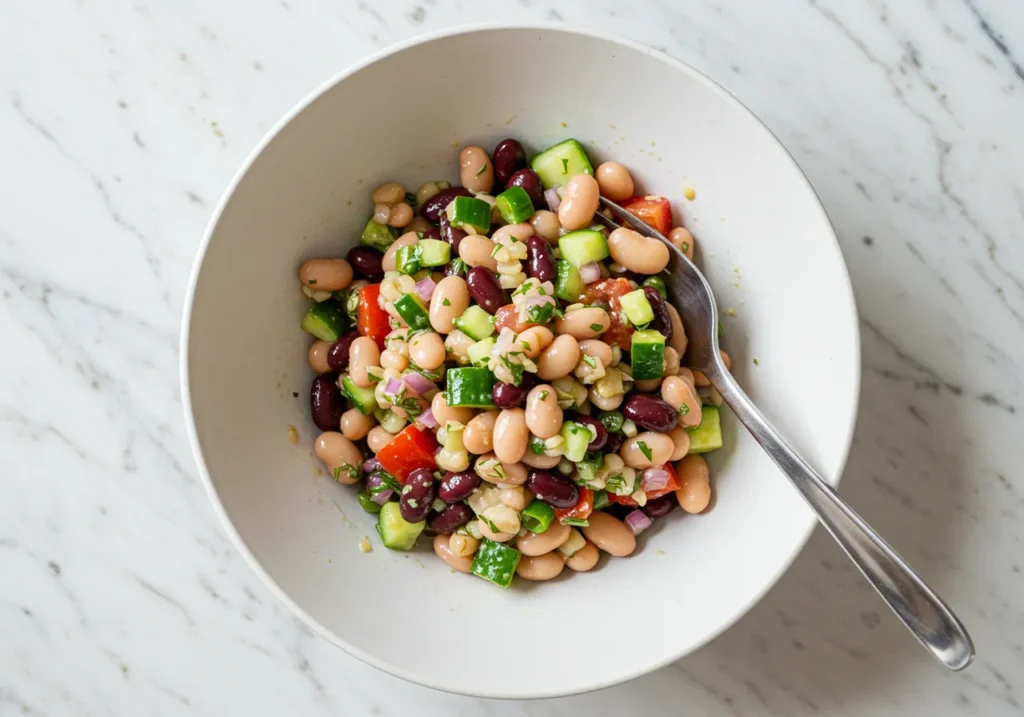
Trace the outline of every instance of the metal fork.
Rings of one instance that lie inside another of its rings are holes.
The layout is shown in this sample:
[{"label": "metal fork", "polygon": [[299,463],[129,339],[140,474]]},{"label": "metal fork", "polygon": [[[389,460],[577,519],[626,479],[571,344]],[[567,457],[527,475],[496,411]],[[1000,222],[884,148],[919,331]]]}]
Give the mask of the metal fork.
[{"label": "metal fork", "polygon": [[[726,368],[721,358],[717,337],[718,312],[711,288],[699,269],[664,236],[614,202],[602,197],[600,202],[631,228],[644,236],[658,239],[668,245],[670,257],[667,274],[663,278],[674,304],[686,310],[679,312],[688,338],[687,365],[703,372],[737,417],[788,478],[815,512],[819,520],[897,616],[933,656],[950,669],[960,671],[969,665],[975,654],[973,643],[964,626],[954,613],[890,546],[862,519],[780,435],[752,402]],[[594,218],[614,230],[622,225],[598,213]]]}]

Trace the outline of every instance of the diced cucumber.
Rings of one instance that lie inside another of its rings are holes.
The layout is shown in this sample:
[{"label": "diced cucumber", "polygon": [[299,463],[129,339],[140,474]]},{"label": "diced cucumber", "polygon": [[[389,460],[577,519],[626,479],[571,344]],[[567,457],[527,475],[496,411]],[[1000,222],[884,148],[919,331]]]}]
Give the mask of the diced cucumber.
[{"label": "diced cucumber", "polygon": [[356,385],[349,375],[343,375],[341,383],[341,388],[344,395],[357,410],[364,415],[372,415],[377,408],[377,403],[374,390],[371,388],[364,388]]},{"label": "diced cucumber", "polygon": [[576,482],[582,485],[587,485],[596,478],[597,471],[603,466],[603,454],[594,452],[585,455],[584,459],[576,462],[577,473],[578,477]]},{"label": "diced cucumber", "polygon": [[587,287],[582,280],[578,269],[569,262],[563,259],[558,259],[556,266],[556,279],[554,289],[555,295],[559,298],[572,303],[579,301],[580,297]]},{"label": "diced cucumber", "polygon": [[486,367],[487,363],[489,362],[491,351],[496,343],[496,339],[492,336],[475,343],[468,348],[467,353],[472,366],[481,367]]},{"label": "diced cucumber", "polygon": [[704,406],[702,410],[701,422],[697,427],[687,429],[690,436],[690,442],[689,453],[706,453],[721,448],[723,444],[720,421],[720,409],[713,406]]},{"label": "diced cucumber", "polygon": [[394,308],[409,327],[414,331],[426,330],[430,328],[429,314],[426,305],[417,295],[407,292],[394,301]]},{"label": "diced cucumber", "polygon": [[494,334],[494,317],[479,306],[473,305],[466,309],[462,315],[455,320],[455,327],[478,342]]},{"label": "diced cucumber", "polygon": [[569,262],[577,268],[593,262],[601,261],[609,256],[609,250],[604,235],[598,231],[585,229],[567,233],[559,238],[559,248],[561,252],[561,257]]},{"label": "diced cucumber", "polygon": [[492,372],[486,368],[480,367],[449,368],[446,375],[446,394],[448,407],[494,408],[493,395],[493,388],[496,380]]},{"label": "diced cucumber", "polygon": [[631,353],[631,361],[633,376],[635,380],[659,378],[663,375],[665,366],[664,358],[665,336],[657,331],[653,330],[636,331],[632,336]]},{"label": "diced cucumber", "polygon": [[568,139],[545,150],[534,157],[531,163],[531,167],[539,176],[545,189],[560,186],[566,183],[573,175],[581,173],[591,175],[595,174],[593,168],[585,152],[577,140],[573,139]]},{"label": "diced cucumber", "polygon": [[516,224],[526,221],[534,212],[534,207],[529,195],[521,186],[514,186],[499,194],[496,198],[496,207],[503,220],[509,224]]},{"label": "diced cucumber", "polygon": [[[501,587],[506,588],[510,585],[515,574],[515,570],[521,557],[521,553],[511,546],[484,538],[481,542],[472,562],[471,572]],[[398,505],[389,502],[389,505]]]},{"label": "diced cucumber", "polygon": [[399,503],[395,502],[389,502],[382,506],[378,518],[377,530],[385,547],[394,550],[408,551],[413,547],[418,537],[426,526],[425,520],[415,523],[408,523],[401,515]]},{"label": "diced cucumber", "polygon": [[306,312],[300,324],[301,328],[319,339],[329,343],[336,341],[340,335],[349,328],[348,317],[343,305],[333,300],[329,300],[314,305]]},{"label": "diced cucumber", "polygon": [[412,245],[402,246],[397,252],[395,256],[396,260],[396,270],[403,274],[412,275],[421,270],[420,257],[418,243]]},{"label": "diced cucumber", "polygon": [[635,326],[641,326],[652,321],[654,317],[653,309],[649,301],[646,297],[642,288],[628,293],[620,297],[620,303],[622,308],[630,322]]},{"label": "diced cucumber", "polygon": [[362,232],[360,239],[360,244],[377,249],[382,252],[386,251],[398,236],[397,230],[386,225],[375,222],[372,216],[367,222]]},{"label": "diced cucumber", "polygon": [[416,245],[419,251],[419,262],[422,267],[433,267],[442,266],[448,263],[450,259],[451,246],[446,242],[434,239],[420,239]]},{"label": "diced cucumber", "polygon": [[446,212],[452,226],[460,228],[468,226],[474,229],[481,234],[485,233],[490,229],[491,206],[488,202],[474,197],[459,196],[447,206]]},{"label": "diced cucumber", "polygon": [[587,426],[571,421],[565,421],[561,429],[561,435],[565,442],[565,457],[569,460],[575,462],[582,461],[586,454],[589,443],[593,440],[593,436]]}]

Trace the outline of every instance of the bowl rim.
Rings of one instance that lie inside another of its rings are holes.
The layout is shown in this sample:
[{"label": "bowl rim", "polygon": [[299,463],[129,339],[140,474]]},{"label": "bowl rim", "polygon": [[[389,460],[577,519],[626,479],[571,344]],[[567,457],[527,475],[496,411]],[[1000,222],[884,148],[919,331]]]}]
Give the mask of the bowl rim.
[{"label": "bowl rim", "polygon": [[859,410],[862,374],[860,322],[848,266],[833,225],[817,193],[802,169],[782,142],[758,116],[730,92],[694,67],[661,51],[625,37],[570,23],[539,22],[525,23],[482,22],[461,24],[432,32],[420,34],[377,50],[334,74],[303,97],[269,129],[247,156],[224,191],[207,224],[191,269],[183,309],[179,351],[181,396],[188,440],[202,482],[218,520],[237,550],[275,596],[292,610],[314,632],[365,664],[412,683],[445,692],[481,698],[512,699],[541,699],[582,694],[618,685],[655,671],[700,649],[729,629],[759,603],[788,570],[806,545],[817,524],[813,511],[806,511],[804,534],[760,590],[738,611],[700,641],[670,654],[656,662],[643,664],[616,677],[567,691],[538,691],[512,694],[481,689],[463,689],[431,683],[420,676],[389,664],[347,642],[306,612],[261,565],[234,526],[224,507],[205,462],[192,410],[189,358],[190,329],[196,289],[208,248],[225,209],[240,183],[265,149],[290,122],[326,92],[355,73],[385,58],[415,46],[450,37],[500,30],[540,30],[579,35],[618,45],[650,56],[701,83],[757,125],[776,143],[816,201],[818,211],[830,229],[831,246],[838,256],[853,333],[854,396],[846,422],[846,434],[834,477],[825,481],[834,488],[839,485],[848,460]]}]

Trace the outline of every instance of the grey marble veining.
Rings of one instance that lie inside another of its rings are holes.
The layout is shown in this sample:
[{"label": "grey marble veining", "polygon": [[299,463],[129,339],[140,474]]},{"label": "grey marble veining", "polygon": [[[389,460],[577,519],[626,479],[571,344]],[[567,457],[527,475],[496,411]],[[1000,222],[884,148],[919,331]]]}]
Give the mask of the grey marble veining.
[{"label": "grey marble veining", "polygon": [[[0,477],[0,715],[428,714],[565,716],[577,714],[868,715],[1004,715],[1024,713],[1024,483],[1019,466],[1024,386],[1024,6],[995,0],[936,0],[920,3],[806,1],[701,3],[542,2],[316,2],[312,0],[112,3],[96,0],[0,4]],[[481,20],[567,22],[618,32],[671,53],[717,79],[762,117],[806,170],[839,232],[862,314],[864,377],[861,415],[842,493],[959,611],[975,637],[980,657],[966,674],[946,674],[921,652],[826,536],[817,533],[778,586],[738,624],[701,651],[652,675],[596,694],[527,703],[481,701],[438,693],[380,674],[315,637],[273,599],[231,546],[214,520],[186,447],[177,382],[177,334],[186,280],[199,238],[219,195],[251,148],[283,113],[328,76],[369,52],[418,33]]]}]

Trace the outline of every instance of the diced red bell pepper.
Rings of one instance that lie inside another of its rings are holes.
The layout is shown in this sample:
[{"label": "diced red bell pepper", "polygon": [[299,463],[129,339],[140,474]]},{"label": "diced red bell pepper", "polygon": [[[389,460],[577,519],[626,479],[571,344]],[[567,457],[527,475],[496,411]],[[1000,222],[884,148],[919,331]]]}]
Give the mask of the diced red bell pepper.
[{"label": "diced red bell pepper", "polygon": [[357,327],[360,334],[374,339],[381,351],[385,350],[385,338],[391,330],[390,318],[387,312],[379,306],[380,284],[373,284],[362,288],[359,294],[359,301],[357,311]]},{"label": "diced red bell pepper", "polygon": [[579,488],[579,496],[576,505],[571,508],[554,509],[554,513],[557,519],[561,522],[568,518],[579,519],[587,519],[593,510],[593,491],[588,488]]},{"label": "diced red bell pepper", "polygon": [[[669,493],[674,492],[680,488],[680,484],[674,468],[671,463],[665,463],[664,468],[669,474],[669,480],[663,488],[645,492],[648,501],[661,497]],[[639,507],[639,505],[631,496],[621,496],[617,495],[612,492],[608,492],[607,496],[610,502],[616,503],[628,506]]]},{"label": "diced red bell pepper", "polygon": [[583,302],[587,305],[599,302],[608,303],[611,319],[610,328],[600,337],[604,342],[610,344],[616,344],[626,352],[631,348],[631,335],[635,330],[625,316],[620,303],[620,298],[633,290],[627,279],[606,279],[588,287],[584,293]]},{"label": "diced red bell pepper", "polygon": [[623,208],[667,237],[672,227],[672,214],[669,200],[665,197],[649,195],[651,196],[634,196],[622,204]]},{"label": "diced red bell pepper", "polygon": [[434,455],[439,445],[433,433],[412,423],[404,429],[386,446],[377,453],[376,457],[384,469],[404,485],[410,473],[419,468],[427,468],[431,470],[438,470]]}]

